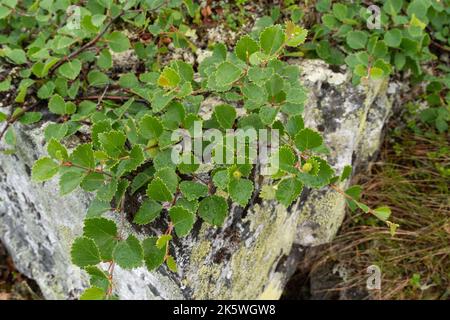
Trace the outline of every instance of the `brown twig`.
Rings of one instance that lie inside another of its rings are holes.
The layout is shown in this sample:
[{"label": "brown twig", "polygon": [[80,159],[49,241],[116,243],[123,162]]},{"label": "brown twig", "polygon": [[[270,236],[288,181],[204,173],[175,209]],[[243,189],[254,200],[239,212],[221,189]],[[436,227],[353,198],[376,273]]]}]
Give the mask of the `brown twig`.
[{"label": "brown twig", "polygon": [[64,63],[76,57],[84,51],[89,48],[95,45],[103,36],[117,19],[119,19],[125,12],[123,9],[118,16],[114,18],[112,18],[102,31],[98,33],[95,37],[85,44],[67,56],[58,61],[56,64],[51,67],[49,71],[49,75],[50,75],[60,66]]},{"label": "brown twig", "polygon": [[[104,95],[102,98],[102,95],[92,95],[90,96],[78,97],[72,100],[96,100],[98,101],[101,97],[103,101],[104,100],[108,100],[121,101],[126,101],[133,98],[134,97],[129,96],[113,95]],[[145,104],[149,104],[149,102],[147,100],[143,99],[136,99],[133,101]]]},{"label": "brown twig", "polygon": [[104,170],[97,168],[94,169],[90,168],[75,164],[69,161],[67,161],[62,163],[62,165],[66,167],[73,167],[82,169],[87,171],[88,172],[94,172],[102,174],[108,176],[112,178],[114,176],[109,173],[104,171]]},{"label": "brown twig", "polygon": [[16,121],[25,113],[34,108],[38,106],[39,102],[37,102],[33,104],[23,108],[15,114],[12,115],[8,118],[4,127],[0,133],[0,140],[1,140],[8,129],[12,124]]}]

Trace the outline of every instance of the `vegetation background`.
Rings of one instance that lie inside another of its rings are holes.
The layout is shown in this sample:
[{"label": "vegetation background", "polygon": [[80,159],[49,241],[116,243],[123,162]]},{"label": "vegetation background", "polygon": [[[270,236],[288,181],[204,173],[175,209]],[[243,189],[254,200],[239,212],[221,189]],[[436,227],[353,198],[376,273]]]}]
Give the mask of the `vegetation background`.
[{"label": "vegetation background", "polygon": [[[309,30],[306,43],[297,50],[290,50],[287,56],[322,59],[337,68],[345,65],[353,71],[353,83],[363,82],[368,78],[389,77],[404,84],[392,119],[386,129],[386,137],[378,158],[369,170],[356,177],[354,182],[363,185],[362,200],[373,207],[380,203],[389,205],[392,210],[391,221],[399,225],[394,237],[382,222],[365,214],[349,212],[339,234],[332,243],[308,251],[302,264],[288,285],[284,297],[288,299],[450,299],[450,200],[449,193],[450,171],[450,150],[448,132],[450,93],[450,67],[449,63],[450,45],[450,1],[425,0],[347,1],[316,0],[304,1],[254,1],[239,0],[235,1],[182,1],[190,13],[182,23],[171,25],[166,32],[173,32],[177,36],[159,37],[154,49],[164,53],[176,39],[191,49],[208,47],[214,44],[206,40],[213,38],[233,48],[240,35],[250,32],[255,26],[260,28],[289,20]],[[16,272],[4,249],[0,245],[0,299],[39,299],[39,291],[33,282]],[[378,264],[382,271],[382,290],[368,292],[365,287],[367,265]],[[25,12],[28,2],[0,0],[0,27],[7,17],[4,13],[17,6],[15,13]],[[366,9],[373,4],[379,7],[381,15],[381,29],[368,29],[367,22],[371,15]],[[8,63],[19,57],[0,49],[0,63]],[[144,32],[138,35],[152,44],[152,32]],[[5,44],[8,36],[2,29],[0,33],[0,44]],[[6,84],[6,74],[0,76],[0,92]],[[318,285],[310,280],[320,277],[328,279]],[[159,68],[165,62],[157,60],[153,68]],[[191,33],[197,34],[196,40],[192,40]],[[149,44],[146,54],[152,50]],[[207,34],[216,31],[212,37]]]}]

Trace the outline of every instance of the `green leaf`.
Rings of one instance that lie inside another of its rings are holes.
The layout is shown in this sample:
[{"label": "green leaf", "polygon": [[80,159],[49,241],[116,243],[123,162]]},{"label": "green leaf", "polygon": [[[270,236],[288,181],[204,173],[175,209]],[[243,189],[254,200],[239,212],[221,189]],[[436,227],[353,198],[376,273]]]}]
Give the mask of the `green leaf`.
[{"label": "green leaf", "polygon": [[103,201],[99,199],[95,198],[91,203],[87,211],[86,216],[87,218],[96,217],[100,216],[105,212],[112,210],[110,203],[107,201]]},{"label": "green leaf", "polygon": [[62,76],[66,78],[71,80],[75,80],[78,76],[81,70],[82,65],[80,61],[78,59],[74,59],[76,60],[69,61],[61,65],[58,69],[58,73]]},{"label": "green leaf", "polygon": [[279,165],[280,169],[286,172],[290,172],[293,173],[297,171],[299,171],[294,167],[297,161],[297,158],[292,149],[288,146],[283,146],[279,149],[278,153]]},{"label": "green leaf", "polygon": [[171,256],[168,256],[166,262],[167,265],[170,271],[175,272],[177,272],[177,267],[175,259]]},{"label": "green leaf", "polygon": [[133,222],[139,225],[144,225],[152,222],[153,221],[158,217],[162,210],[162,206],[158,203],[155,201],[151,199],[146,199],[142,204],[135,216]]},{"label": "green leaf", "polygon": [[301,86],[296,85],[289,88],[289,89],[286,96],[286,102],[292,103],[294,104],[303,106],[304,103],[307,99],[307,93],[305,89]]},{"label": "green leaf", "polygon": [[268,95],[265,89],[262,87],[254,83],[247,83],[242,87],[241,88],[242,94],[248,99],[253,101],[259,105],[261,105],[267,101]]},{"label": "green leaf", "polygon": [[230,105],[224,104],[215,107],[213,115],[215,119],[216,119],[222,129],[228,129],[232,128],[234,123],[236,119],[236,112],[235,108]]},{"label": "green leaf", "polygon": [[147,191],[147,195],[152,199],[157,200],[155,201],[166,202],[170,201],[174,198],[172,194],[164,182],[159,178],[156,178],[152,180],[152,181],[148,186]]},{"label": "green leaf", "polygon": [[63,98],[60,95],[56,94],[55,95],[54,94],[50,100],[49,99],[48,107],[51,112],[60,115],[64,115],[66,112],[65,102]]},{"label": "green leaf", "polygon": [[300,131],[295,137],[295,143],[298,149],[301,151],[309,150],[318,147],[322,145],[323,141],[323,140],[320,134],[308,128],[305,128]]},{"label": "green leaf", "polygon": [[95,287],[102,289],[105,291],[108,290],[109,286],[109,282],[108,275],[104,271],[99,269],[98,267],[90,266],[84,269],[88,274],[89,276],[90,284]]},{"label": "green leaf", "polygon": [[401,9],[403,4],[403,0],[387,0],[384,2],[383,9],[384,11],[393,16],[397,15]]},{"label": "green leaf", "polygon": [[[310,173],[299,172],[298,175],[299,178],[306,186],[314,188],[320,188],[325,186],[330,183],[330,181],[334,175],[334,171],[326,161],[318,157],[311,157],[310,159],[312,167]],[[317,168],[320,170],[317,172]]]},{"label": "green leaf", "polygon": [[368,206],[360,202],[356,201],[355,202],[355,203],[357,206],[358,207],[364,212],[367,213],[369,213],[370,209]]},{"label": "green leaf", "polygon": [[381,79],[384,75],[384,71],[381,69],[376,67],[372,67],[371,69],[370,67],[370,77],[373,79]]},{"label": "green leaf", "polygon": [[177,71],[170,67],[165,67],[158,80],[158,85],[159,85],[166,88],[173,88],[177,86],[180,82],[181,80],[180,76],[177,72]]},{"label": "green leaf", "polygon": [[344,192],[354,200],[347,199],[346,197],[346,201],[350,209],[353,211],[357,208],[357,204],[356,203],[359,199],[361,195],[362,190],[361,186],[357,185],[355,185],[350,187]]},{"label": "green leaf", "polygon": [[39,99],[46,99],[50,97],[53,93],[55,88],[55,85],[53,81],[48,81],[40,87],[37,93]]},{"label": "green leaf", "polygon": [[228,214],[228,205],[225,199],[219,196],[214,195],[206,198],[201,201],[199,205],[198,212],[199,216],[209,223],[216,226],[221,226],[225,219]]},{"label": "green leaf", "polygon": [[27,62],[26,53],[21,49],[13,49],[5,48],[4,51],[6,57],[16,64],[24,64]]},{"label": "green leaf", "polygon": [[262,84],[263,83],[272,76],[274,71],[273,68],[272,68],[251,67],[248,71],[248,78],[249,80],[258,84]]},{"label": "green leaf", "polygon": [[59,141],[65,137],[68,131],[68,124],[66,123],[61,124],[57,123],[49,123],[45,129],[44,133],[45,139],[46,141],[50,141],[52,138],[58,141]]},{"label": "green leaf", "polygon": [[218,66],[215,74],[217,83],[217,85],[222,86],[227,86],[232,84],[239,79],[242,73],[242,70],[235,65],[227,61],[224,61]]},{"label": "green leaf", "polygon": [[353,49],[361,49],[365,48],[367,41],[368,37],[366,32],[360,31],[351,31],[347,33],[346,40],[347,44]]},{"label": "green leaf", "polygon": [[139,81],[135,74],[133,73],[127,73],[121,75],[119,81],[119,85],[124,88],[128,88],[132,89],[139,86]]},{"label": "green leaf", "polygon": [[428,0],[412,0],[409,4],[407,8],[407,12],[408,16],[412,17],[414,15],[417,17],[426,17],[428,9],[431,5],[431,2]]},{"label": "green leaf", "polygon": [[32,169],[32,180],[36,182],[40,182],[45,181],[50,179],[58,173],[59,169],[59,164],[54,161],[50,158],[49,157],[45,157],[36,161]]},{"label": "green leaf", "polygon": [[297,47],[301,44],[305,42],[308,32],[307,30],[299,26],[297,26],[291,22],[287,22],[286,25],[286,33],[287,39],[286,44],[291,47]]},{"label": "green leaf", "polygon": [[181,77],[182,81],[189,82],[193,81],[194,75],[194,71],[192,65],[180,60],[176,60],[171,63],[171,66],[178,74]]},{"label": "green leaf", "polygon": [[116,222],[103,218],[91,218],[85,220],[84,223],[83,234],[85,237],[93,239],[95,243],[99,250],[100,256],[103,261],[110,261],[112,258],[112,253],[117,243],[117,236],[118,238]]},{"label": "green leaf", "polygon": [[79,237],[73,242],[71,250],[71,255],[72,263],[80,267],[84,267],[96,265],[101,262],[99,251],[94,241],[86,237]]},{"label": "green leaf", "polygon": [[355,185],[350,187],[344,192],[355,200],[358,200],[360,197],[362,191],[362,187],[358,185]]},{"label": "green leaf", "polygon": [[304,129],[304,121],[302,116],[300,115],[295,115],[297,116],[290,117],[287,122],[286,125],[286,130],[288,133],[290,137],[294,138],[300,131]]},{"label": "green leaf", "polygon": [[117,52],[121,52],[125,51],[130,48],[130,43],[128,38],[123,33],[118,31],[114,31],[107,36],[106,37],[108,44],[112,51]]},{"label": "green leaf", "polygon": [[139,129],[142,136],[148,139],[157,139],[161,135],[163,131],[163,127],[160,120],[153,116],[149,115],[144,115],[146,116],[142,117],[139,123]]},{"label": "green leaf", "polygon": [[239,204],[240,206],[245,207],[250,199],[252,195],[254,189],[253,184],[250,180],[240,178],[242,179],[232,179],[230,182],[228,186],[228,190],[231,198],[234,202]]},{"label": "green leaf", "polygon": [[390,47],[398,48],[400,46],[402,38],[402,34],[400,30],[396,28],[395,28],[387,31],[384,36],[384,40],[386,44]]},{"label": "green leaf", "polygon": [[249,60],[250,55],[259,50],[259,46],[257,42],[252,39],[251,37],[246,35],[246,36],[241,37],[237,43],[235,49],[235,53],[238,58],[246,62]]},{"label": "green leaf", "polygon": [[88,274],[90,278],[90,284],[95,287],[102,289],[105,291],[107,291],[110,285],[109,281],[108,276],[104,271],[95,266],[89,266],[85,268],[85,270]]},{"label": "green leaf", "polygon": [[112,130],[112,128],[110,120],[104,120],[96,122],[94,125],[93,124],[91,135],[94,146],[100,146],[99,137],[98,137],[100,133],[107,132]]},{"label": "green leaf", "polygon": [[278,201],[282,204],[287,207],[291,205],[300,195],[303,189],[303,185],[301,181],[295,178],[287,178],[282,180],[278,183],[275,196]]},{"label": "green leaf", "polygon": [[116,131],[111,131],[107,132],[98,134],[99,141],[103,149],[110,158],[118,159],[122,155],[124,151],[124,147],[126,140],[126,136],[122,132]]},{"label": "green leaf", "polygon": [[105,73],[98,71],[94,70],[89,72],[87,77],[88,79],[89,84],[92,86],[97,86],[99,87],[107,85],[110,81],[108,77]]},{"label": "green leaf", "polygon": [[0,92],[5,92],[10,90],[11,86],[11,77],[8,77],[2,81],[0,81]]},{"label": "green leaf", "polygon": [[137,169],[145,160],[144,154],[142,149],[139,145],[135,145],[131,150],[129,153],[128,158],[121,161],[118,166],[117,171],[117,176],[121,176],[125,173],[131,172]]},{"label": "green leaf", "polygon": [[170,167],[166,167],[159,170],[155,173],[155,178],[157,178],[161,179],[167,187],[169,191],[173,194],[177,191],[178,183],[178,179],[179,179],[174,169]]},{"label": "green leaf", "polygon": [[59,184],[60,194],[61,195],[65,195],[75,190],[80,184],[84,177],[84,173],[79,171],[69,171],[60,176]]},{"label": "green leaf", "polygon": [[40,112],[27,112],[21,116],[19,120],[20,123],[27,125],[32,124],[38,122],[42,119],[42,113]]},{"label": "green leaf", "polygon": [[352,172],[352,166],[348,165],[347,164],[344,168],[342,173],[340,177],[340,180],[343,181],[349,178]]},{"label": "green leaf", "polygon": [[114,179],[111,180],[97,190],[97,198],[100,200],[107,201],[111,201],[117,191],[118,185],[118,181]]},{"label": "green leaf", "polygon": [[131,193],[133,194],[138,190],[148,183],[153,178],[154,174],[155,171],[153,167],[150,167],[139,173],[133,180],[131,186]]},{"label": "green leaf", "polygon": [[164,234],[160,236],[159,237],[156,242],[156,246],[161,249],[162,248],[168,245],[168,243],[172,240],[172,236],[169,234]]},{"label": "green leaf", "polygon": [[335,17],[341,21],[347,20],[348,8],[345,4],[338,3],[335,3],[334,5],[333,3],[332,11]]},{"label": "green leaf", "polygon": [[383,221],[387,221],[389,218],[391,214],[391,210],[389,207],[385,206],[381,206],[373,210],[374,215],[379,219]]},{"label": "green leaf", "polygon": [[169,210],[169,214],[170,218],[174,225],[175,231],[178,237],[183,237],[187,235],[191,231],[195,221],[195,215],[191,212],[183,207],[179,206],[174,206]]},{"label": "green leaf", "polygon": [[259,115],[261,120],[263,124],[268,125],[272,125],[272,124],[275,120],[276,117],[278,113],[278,110],[275,108],[271,106],[264,106],[260,108]]},{"label": "green leaf", "polygon": [[22,79],[20,83],[19,83],[18,91],[17,95],[15,99],[15,102],[22,103],[24,102],[28,91],[28,89],[34,82],[35,81],[28,78],[24,79]]},{"label": "green leaf", "polygon": [[112,67],[113,66],[112,57],[110,52],[109,49],[103,49],[100,53],[97,60],[97,64],[100,68],[104,69],[108,69]]},{"label": "green leaf", "polygon": [[15,132],[14,127],[10,126],[7,130],[4,136],[5,143],[11,146],[15,146],[16,144],[16,136]]},{"label": "green leaf", "polygon": [[226,190],[228,186],[229,180],[229,174],[227,169],[223,169],[216,172],[213,176],[213,182],[215,186],[223,190]]},{"label": "green leaf", "polygon": [[113,259],[121,268],[126,269],[130,269],[137,268],[141,266],[144,258],[143,253],[143,249],[138,239],[135,236],[131,235],[124,241],[119,241],[113,252]]},{"label": "green leaf", "polygon": [[105,178],[103,174],[96,172],[91,172],[85,176],[81,183],[81,188],[86,191],[91,192],[98,190],[98,189],[104,185],[104,182]]},{"label": "green leaf", "polygon": [[273,55],[277,53],[281,49],[284,44],[285,40],[285,35],[283,30],[280,25],[276,25],[266,28],[260,35],[260,46],[264,52],[268,55]]},{"label": "green leaf", "polygon": [[95,167],[95,161],[93,152],[91,144],[81,144],[73,151],[70,157],[70,161],[74,164],[80,166],[84,168],[94,169]]},{"label": "green leaf", "polygon": [[144,253],[144,259],[147,269],[151,271],[163,264],[166,252],[166,247],[160,248],[159,249],[156,245],[157,239],[156,237],[152,237],[145,239],[142,244]]},{"label": "green leaf", "polygon": [[276,98],[279,93],[281,93],[284,87],[284,81],[278,74],[274,74],[265,84],[265,87],[269,95],[271,102],[276,102]]},{"label": "green leaf", "polygon": [[97,287],[90,287],[84,291],[80,297],[80,300],[104,300],[106,297],[105,291],[104,290]]},{"label": "green leaf", "polygon": [[0,6],[0,19],[3,19],[7,17],[12,11],[12,9],[2,6]]},{"label": "green leaf", "polygon": [[208,194],[208,187],[205,185],[201,183],[190,181],[182,181],[180,184],[180,189],[186,199],[190,200],[194,200],[199,198],[204,197]]}]

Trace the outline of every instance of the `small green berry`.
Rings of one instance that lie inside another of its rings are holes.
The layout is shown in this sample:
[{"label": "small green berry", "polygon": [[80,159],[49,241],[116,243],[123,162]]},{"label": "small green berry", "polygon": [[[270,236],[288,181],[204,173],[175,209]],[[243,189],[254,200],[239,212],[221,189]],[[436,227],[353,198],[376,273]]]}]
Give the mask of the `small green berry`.
[{"label": "small green berry", "polygon": [[236,179],[240,179],[242,177],[242,173],[239,171],[237,170],[233,172],[233,177]]},{"label": "small green berry", "polygon": [[308,173],[313,169],[313,165],[310,163],[309,162],[305,163],[302,167],[302,170],[307,173]]}]

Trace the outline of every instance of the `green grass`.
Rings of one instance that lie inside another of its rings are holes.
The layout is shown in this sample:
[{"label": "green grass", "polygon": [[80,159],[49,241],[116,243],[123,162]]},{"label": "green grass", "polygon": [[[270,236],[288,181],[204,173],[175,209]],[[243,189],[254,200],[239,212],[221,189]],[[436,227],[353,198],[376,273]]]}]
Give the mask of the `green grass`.
[{"label": "green grass", "polygon": [[368,275],[365,269],[370,265],[376,264],[381,268],[382,276],[381,290],[369,291],[365,298],[376,299],[450,299],[450,201],[449,188],[450,176],[449,172],[450,164],[449,139],[448,134],[437,134],[433,133],[421,134],[414,133],[408,128],[391,137],[384,147],[379,161],[372,166],[369,174],[365,173],[358,177],[355,182],[363,185],[364,194],[363,199],[370,206],[385,204],[392,208],[392,221],[400,226],[393,238],[385,227],[374,219],[362,214],[349,214],[336,239],[313,265],[312,270],[331,262],[344,265],[350,276],[329,291],[364,289]]}]

